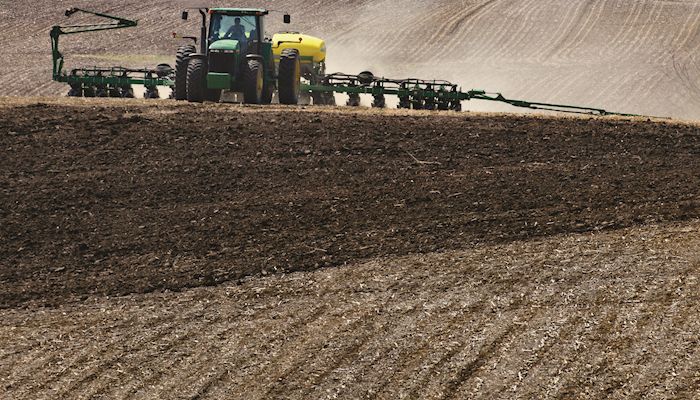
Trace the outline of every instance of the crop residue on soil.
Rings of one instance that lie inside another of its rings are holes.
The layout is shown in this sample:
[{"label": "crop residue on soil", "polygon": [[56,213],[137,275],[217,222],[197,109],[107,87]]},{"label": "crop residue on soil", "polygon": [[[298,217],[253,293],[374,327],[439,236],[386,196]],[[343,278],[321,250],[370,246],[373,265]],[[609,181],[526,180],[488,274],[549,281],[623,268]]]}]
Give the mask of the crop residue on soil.
[{"label": "crop residue on soil", "polygon": [[152,294],[95,300],[44,310],[0,310],[0,394],[3,398],[50,399],[61,398],[160,399],[164,398],[239,399],[379,398],[550,399],[696,398],[699,389],[700,353],[697,346],[700,255],[700,225],[699,221],[588,234],[573,234],[500,245],[484,245],[464,251],[381,259],[340,268],[251,279],[242,284],[195,289],[180,293]]},{"label": "crop residue on soil", "polygon": [[242,108],[228,105],[198,106],[139,102],[61,101],[52,103],[0,107],[0,149],[0,179],[2,190],[0,260],[0,307],[13,307],[25,304],[54,305],[95,296],[177,290],[236,281],[253,275],[319,269],[377,257],[455,250],[476,244],[501,243],[566,233],[599,231],[666,221],[682,221],[700,217],[700,137],[696,126],[610,119],[570,119],[472,115],[430,116],[418,113],[371,112]]},{"label": "crop residue on soil", "polygon": [[45,99],[0,101],[0,220],[0,319],[0,397],[18,399],[93,398],[133,399],[404,398],[692,398],[699,390],[697,335],[700,210],[700,136],[697,126],[633,119],[565,119],[496,115],[177,104],[173,102]]}]

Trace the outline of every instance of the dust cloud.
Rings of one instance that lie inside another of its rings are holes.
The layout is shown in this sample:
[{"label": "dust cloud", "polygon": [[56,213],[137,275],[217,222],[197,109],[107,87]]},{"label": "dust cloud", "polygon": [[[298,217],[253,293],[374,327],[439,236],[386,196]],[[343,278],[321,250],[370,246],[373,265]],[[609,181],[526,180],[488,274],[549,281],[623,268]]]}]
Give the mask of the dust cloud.
[{"label": "dust cloud", "polygon": [[[328,71],[352,73],[369,70],[379,76],[398,78],[446,79],[460,85],[464,90],[479,89],[501,93],[510,98],[604,108],[614,111],[694,119],[700,118],[700,69],[695,55],[700,45],[700,4],[693,2],[662,2],[649,0],[589,1],[578,0],[566,3],[556,0],[530,1],[495,1],[473,0],[428,2],[404,0],[361,2],[354,7],[343,8],[340,2],[324,5],[335,10],[330,26],[319,24],[312,27],[321,33],[328,43]],[[506,105],[473,101],[465,104],[468,109],[486,111],[521,111]]]}]

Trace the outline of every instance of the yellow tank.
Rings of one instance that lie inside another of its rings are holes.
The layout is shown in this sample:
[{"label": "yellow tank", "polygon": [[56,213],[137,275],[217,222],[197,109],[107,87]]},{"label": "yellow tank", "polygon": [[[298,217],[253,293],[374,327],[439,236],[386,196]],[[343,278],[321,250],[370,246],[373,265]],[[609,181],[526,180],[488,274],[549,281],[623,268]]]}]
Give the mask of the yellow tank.
[{"label": "yellow tank", "polygon": [[284,49],[292,48],[299,50],[302,63],[312,61],[316,63],[324,62],[326,58],[326,48],[324,40],[308,35],[290,32],[276,33],[272,39],[272,47],[275,58],[278,59]]}]

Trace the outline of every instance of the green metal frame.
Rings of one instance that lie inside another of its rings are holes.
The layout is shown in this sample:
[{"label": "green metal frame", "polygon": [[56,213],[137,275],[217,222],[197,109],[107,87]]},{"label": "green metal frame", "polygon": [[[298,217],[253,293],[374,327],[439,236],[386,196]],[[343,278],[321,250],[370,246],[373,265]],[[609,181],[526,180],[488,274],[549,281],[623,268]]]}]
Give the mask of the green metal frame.
[{"label": "green metal frame", "polygon": [[500,93],[494,93],[481,90],[471,90],[464,92],[458,86],[448,81],[412,79],[398,79],[377,78],[369,72],[364,72],[358,75],[350,75],[339,73],[326,75],[319,84],[310,84],[302,85],[301,90],[305,92],[316,93],[336,93],[347,94],[355,98],[361,94],[373,95],[375,99],[374,105],[385,105],[384,97],[390,95],[399,97],[399,108],[408,108],[434,110],[450,110],[461,111],[461,101],[479,100],[505,103],[515,107],[569,113],[605,116],[623,116],[632,117],[641,115],[624,113],[612,112],[599,108],[508,99]]},{"label": "green metal frame", "polygon": [[138,22],[102,13],[76,8],[71,8],[64,13],[68,17],[79,12],[115,21],[110,23],[61,26],[54,26],[50,33],[52,47],[53,69],[53,81],[68,83],[72,86],[93,87],[105,86],[122,87],[138,84],[148,87],[167,86],[174,87],[174,81],[168,77],[154,76],[156,71],[145,69],[131,69],[123,67],[111,67],[107,68],[93,67],[76,68],[69,73],[64,72],[64,56],[59,49],[59,40],[61,36],[68,35],[136,27]]},{"label": "green metal frame", "polygon": [[231,82],[232,84],[231,76],[227,73],[219,73],[209,72],[207,75],[207,88],[212,89],[217,89],[226,90],[231,89]]}]

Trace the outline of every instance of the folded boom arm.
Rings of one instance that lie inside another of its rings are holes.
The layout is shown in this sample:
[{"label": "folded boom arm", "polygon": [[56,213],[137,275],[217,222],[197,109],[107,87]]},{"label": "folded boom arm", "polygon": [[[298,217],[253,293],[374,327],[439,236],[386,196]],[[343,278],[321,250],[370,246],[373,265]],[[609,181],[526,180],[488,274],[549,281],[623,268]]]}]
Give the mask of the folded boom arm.
[{"label": "folded boom arm", "polygon": [[55,80],[62,75],[64,63],[64,58],[59,49],[59,39],[61,35],[65,35],[118,29],[134,27],[137,26],[137,21],[134,21],[101,13],[86,10],[78,8],[73,8],[66,10],[65,15],[69,17],[74,14],[80,12],[115,21],[110,23],[60,26],[54,26],[50,33],[52,45],[53,69],[53,76]]}]

